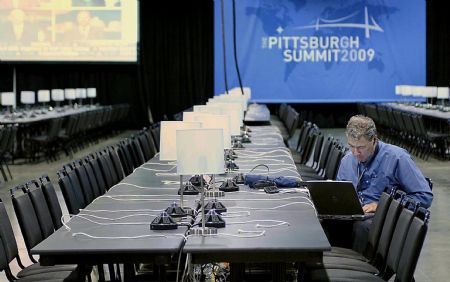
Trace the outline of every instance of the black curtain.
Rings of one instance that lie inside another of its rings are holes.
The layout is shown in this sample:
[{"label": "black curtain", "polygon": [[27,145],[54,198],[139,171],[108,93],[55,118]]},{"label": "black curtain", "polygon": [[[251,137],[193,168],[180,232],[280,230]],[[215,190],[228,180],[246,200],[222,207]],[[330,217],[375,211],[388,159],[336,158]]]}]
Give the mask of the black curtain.
[{"label": "black curtain", "polygon": [[164,114],[171,115],[187,108],[196,103],[204,102],[213,95],[213,1],[157,1],[148,1],[140,0],[140,37],[139,64],[15,64],[0,63],[0,91],[13,91],[13,68],[16,72],[17,91],[59,88],[96,87],[98,94],[97,102],[104,104],[130,103],[132,108],[128,124],[129,128],[139,128],[149,124],[149,107],[155,122],[161,120]]},{"label": "black curtain", "polygon": [[446,0],[428,0],[427,3],[427,85],[438,86],[449,86],[450,80],[450,18],[448,14],[448,7],[447,9],[448,1]]}]

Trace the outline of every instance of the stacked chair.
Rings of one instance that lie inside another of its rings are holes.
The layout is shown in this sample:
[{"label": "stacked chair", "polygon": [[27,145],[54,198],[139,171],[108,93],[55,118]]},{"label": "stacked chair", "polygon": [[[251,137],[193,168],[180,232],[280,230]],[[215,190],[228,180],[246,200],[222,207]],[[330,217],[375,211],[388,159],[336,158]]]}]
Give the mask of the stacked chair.
[{"label": "stacked chair", "polygon": [[292,150],[297,169],[299,172],[303,180],[324,180],[328,179],[335,180],[340,162],[340,161],[347,151],[341,142],[330,136],[325,138],[316,125],[306,121],[305,120],[300,128],[295,149]]},{"label": "stacked chair", "polygon": [[285,104],[281,104],[278,110],[277,115],[271,115],[271,123],[279,129],[284,141],[287,143],[289,139],[293,136],[300,122],[300,115],[295,109],[290,106]]}]

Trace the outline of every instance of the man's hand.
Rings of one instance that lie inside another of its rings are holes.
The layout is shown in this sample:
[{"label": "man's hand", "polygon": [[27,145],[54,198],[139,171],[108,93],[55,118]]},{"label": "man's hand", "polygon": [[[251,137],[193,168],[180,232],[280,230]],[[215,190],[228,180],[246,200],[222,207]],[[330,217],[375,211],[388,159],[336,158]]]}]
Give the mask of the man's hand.
[{"label": "man's hand", "polygon": [[362,207],[362,208],[365,214],[366,213],[374,213],[376,211],[377,207],[377,202],[374,202],[367,204]]}]

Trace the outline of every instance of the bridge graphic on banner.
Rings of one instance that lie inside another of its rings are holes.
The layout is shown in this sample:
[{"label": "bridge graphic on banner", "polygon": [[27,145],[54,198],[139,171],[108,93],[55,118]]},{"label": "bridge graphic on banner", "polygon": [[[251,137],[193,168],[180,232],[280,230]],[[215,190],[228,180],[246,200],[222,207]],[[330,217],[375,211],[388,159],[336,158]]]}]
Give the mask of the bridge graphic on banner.
[{"label": "bridge graphic on banner", "polygon": [[315,25],[309,25],[296,27],[293,29],[312,29],[319,30],[322,28],[350,28],[365,29],[365,38],[370,38],[370,32],[372,31],[385,32],[378,24],[373,17],[369,15],[367,5],[364,9],[365,18],[364,19],[364,23],[360,23],[344,22],[359,14],[361,12],[355,12],[347,16],[340,18],[331,20],[327,19],[317,18]]}]

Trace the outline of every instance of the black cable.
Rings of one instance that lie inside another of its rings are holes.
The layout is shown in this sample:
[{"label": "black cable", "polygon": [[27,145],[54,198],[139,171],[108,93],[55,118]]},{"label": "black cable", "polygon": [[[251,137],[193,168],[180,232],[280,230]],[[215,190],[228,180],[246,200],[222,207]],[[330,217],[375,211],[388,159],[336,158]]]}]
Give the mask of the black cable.
[{"label": "black cable", "polygon": [[224,5],[223,1],[225,0],[221,0],[221,18],[222,36],[223,56],[223,62],[224,74],[225,90],[228,95],[228,86],[227,73],[226,54],[225,26],[224,11]]},{"label": "black cable", "polygon": [[236,37],[236,15],[235,0],[232,0],[233,8],[233,41],[234,57],[236,70],[238,78],[241,91],[242,95],[244,95],[243,87],[239,69],[237,57]]},{"label": "black cable", "polygon": [[270,169],[267,165],[263,164],[259,164],[257,165],[250,170],[247,174],[249,174],[258,167],[262,166],[267,168],[267,181],[269,178]]}]

